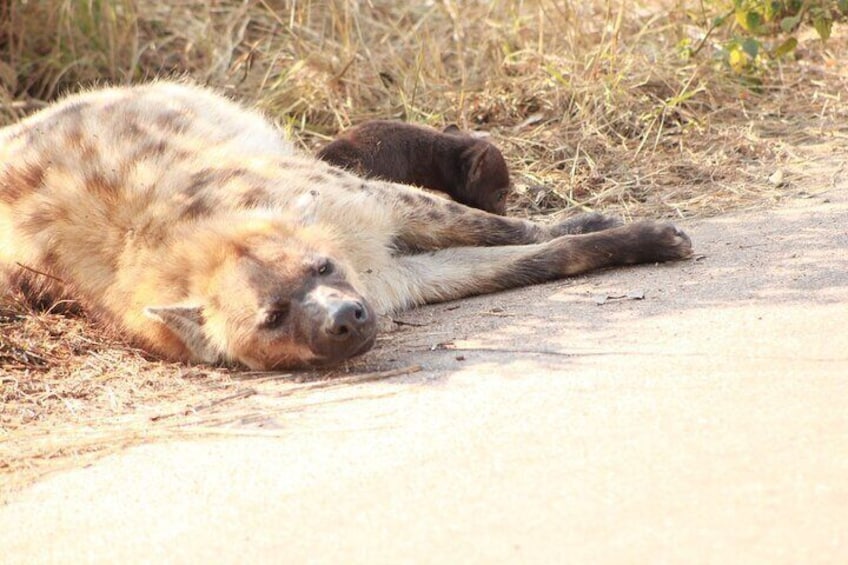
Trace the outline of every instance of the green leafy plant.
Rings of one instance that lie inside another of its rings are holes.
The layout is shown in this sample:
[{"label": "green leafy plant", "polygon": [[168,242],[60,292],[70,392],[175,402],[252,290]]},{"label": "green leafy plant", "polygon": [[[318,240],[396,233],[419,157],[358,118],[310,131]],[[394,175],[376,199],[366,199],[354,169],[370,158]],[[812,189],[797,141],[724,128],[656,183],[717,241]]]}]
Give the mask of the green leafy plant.
[{"label": "green leafy plant", "polygon": [[[685,55],[696,56],[714,35],[724,33],[723,38],[719,40],[720,48],[717,53],[717,59],[737,73],[745,75],[754,75],[765,69],[770,62],[794,53],[798,45],[797,33],[806,26],[813,26],[822,42],[829,39],[834,23],[848,17],[848,0],[734,0],[730,2],[710,2],[712,6],[702,4],[700,18],[706,28],[706,34],[695,47],[685,40],[681,45]],[[711,11],[718,14],[711,17],[706,16]]]}]

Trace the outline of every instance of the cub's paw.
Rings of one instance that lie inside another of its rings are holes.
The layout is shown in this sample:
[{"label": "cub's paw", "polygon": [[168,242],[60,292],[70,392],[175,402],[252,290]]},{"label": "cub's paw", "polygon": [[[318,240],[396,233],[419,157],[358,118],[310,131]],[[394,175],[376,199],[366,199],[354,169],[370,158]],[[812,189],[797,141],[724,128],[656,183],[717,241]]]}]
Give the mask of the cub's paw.
[{"label": "cub's paw", "polygon": [[621,226],[622,222],[617,218],[596,213],[585,213],[565,219],[551,226],[552,237],[558,237],[564,235],[575,235],[596,232]]}]

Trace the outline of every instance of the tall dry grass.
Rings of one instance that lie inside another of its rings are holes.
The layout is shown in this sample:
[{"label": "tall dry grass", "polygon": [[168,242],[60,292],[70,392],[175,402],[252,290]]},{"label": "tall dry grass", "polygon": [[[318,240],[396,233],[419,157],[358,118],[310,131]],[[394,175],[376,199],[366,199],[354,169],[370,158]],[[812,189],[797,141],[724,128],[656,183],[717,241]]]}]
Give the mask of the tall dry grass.
[{"label": "tall dry grass", "polygon": [[[711,214],[777,196],[760,167],[761,161],[785,159],[772,117],[795,138],[811,126],[843,122],[845,82],[844,66],[814,37],[801,42],[798,61],[774,67],[757,93],[717,67],[711,57],[715,35],[695,60],[684,60],[676,46],[683,38],[702,40],[708,16],[702,3],[523,0],[446,0],[423,2],[316,0],[43,0],[5,3],[0,10],[0,49],[1,119],[8,122],[64,92],[89,83],[139,81],[158,76],[187,75],[259,104],[308,151],[345,127],[373,117],[388,117],[436,125],[448,123],[488,131],[503,149],[516,177],[517,191],[511,211],[516,214],[555,212],[567,207],[612,208],[625,215],[684,216]],[[765,135],[757,131],[757,119],[767,119]],[[844,44],[840,28],[830,44]]]}]

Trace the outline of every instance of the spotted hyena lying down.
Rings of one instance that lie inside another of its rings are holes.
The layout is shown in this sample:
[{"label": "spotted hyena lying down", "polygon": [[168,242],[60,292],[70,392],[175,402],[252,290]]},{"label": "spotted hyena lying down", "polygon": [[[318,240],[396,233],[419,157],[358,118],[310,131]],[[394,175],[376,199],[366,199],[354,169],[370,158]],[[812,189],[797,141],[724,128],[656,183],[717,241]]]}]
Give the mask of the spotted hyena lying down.
[{"label": "spotted hyena lying down", "polygon": [[692,254],[688,237],[669,223],[642,222],[625,225],[599,215],[587,215],[550,226],[485,213],[406,186],[363,179],[296,152],[273,126],[256,114],[208,90],[184,84],[161,82],[141,86],[105,89],[72,96],[0,132],[0,274],[4,290],[16,285],[32,296],[74,300],[103,323],[162,358],[185,361],[240,364],[255,369],[289,368],[337,363],[367,351],[375,341],[377,316],[419,304],[443,301],[556,279],[610,266],[680,259]]},{"label": "spotted hyena lying down", "polygon": [[507,166],[500,151],[492,144],[464,133],[455,126],[450,126],[442,132],[429,128],[396,121],[372,120],[347,130],[318,152],[318,158],[362,176],[428,188],[446,193],[459,203],[503,216],[510,187],[510,179]]}]

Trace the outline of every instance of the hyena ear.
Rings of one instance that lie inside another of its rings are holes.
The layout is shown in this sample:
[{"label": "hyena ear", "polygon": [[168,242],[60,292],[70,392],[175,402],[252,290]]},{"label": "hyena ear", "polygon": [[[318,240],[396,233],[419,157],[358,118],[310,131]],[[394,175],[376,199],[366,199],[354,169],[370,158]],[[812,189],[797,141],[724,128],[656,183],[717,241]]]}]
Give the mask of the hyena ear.
[{"label": "hyena ear", "polygon": [[316,221],[318,208],[319,192],[313,189],[308,192],[301,195],[294,200],[289,210],[297,224],[304,226],[313,225]]},{"label": "hyena ear", "polygon": [[190,352],[193,359],[209,363],[215,363],[219,361],[220,355],[211,345],[203,330],[204,319],[202,306],[171,305],[173,306],[147,307],[143,310],[146,316],[163,324],[180,339]]},{"label": "hyena ear", "polygon": [[450,135],[459,135],[463,134],[459,127],[455,124],[451,124],[447,126],[443,129],[443,133]]}]

